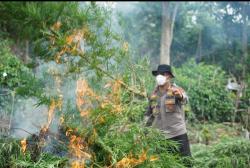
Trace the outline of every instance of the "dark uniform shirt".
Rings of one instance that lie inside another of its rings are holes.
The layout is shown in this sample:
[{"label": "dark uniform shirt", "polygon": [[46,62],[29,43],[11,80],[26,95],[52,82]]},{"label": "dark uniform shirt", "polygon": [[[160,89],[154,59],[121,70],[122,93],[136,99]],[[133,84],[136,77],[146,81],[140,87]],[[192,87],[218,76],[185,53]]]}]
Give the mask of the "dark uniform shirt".
[{"label": "dark uniform shirt", "polygon": [[147,126],[153,125],[151,126],[157,128],[162,131],[164,135],[168,138],[176,137],[177,136],[187,133],[185,121],[185,115],[183,109],[183,104],[187,103],[188,98],[184,90],[172,83],[171,87],[179,90],[182,96],[182,98],[178,98],[173,94],[172,89],[168,89],[165,93],[160,93],[159,89],[157,86],[150,98],[150,104],[147,111],[145,115],[147,119],[148,117]]}]

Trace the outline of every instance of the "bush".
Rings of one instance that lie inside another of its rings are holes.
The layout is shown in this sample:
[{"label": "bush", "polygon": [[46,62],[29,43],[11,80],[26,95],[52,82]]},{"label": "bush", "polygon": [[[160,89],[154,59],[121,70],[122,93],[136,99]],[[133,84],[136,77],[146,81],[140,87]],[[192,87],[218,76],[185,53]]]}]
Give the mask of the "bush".
[{"label": "bush", "polygon": [[36,162],[32,161],[30,155],[29,151],[26,151],[26,152],[25,156],[22,152],[20,144],[20,140],[16,139],[12,139],[8,138],[9,139],[0,139],[0,168],[9,168],[13,167],[24,168],[45,168],[49,167],[53,168],[57,168],[65,166],[67,160],[64,158],[56,156],[54,156],[48,153],[42,153],[39,160]]},{"label": "bush", "polygon": [[1,58],[0,66],[0,76],[1,74],[0,83],[1,85],[9,88],[13,88],[19,85],[21,81],[21,74],[26,70],[25,68],[19,59],[13,55],[10,51],[9,45],[9,41],[5,40],[4,40],[0,42],[0,60]]},{"label": "bush", "polygon": [[249,167],[250,163],[250,155],[249,157],[250,149],[250,143],[248,140],[240,139],[235,139],[231,138],[229,139],[225,139],[221,141],[221,142],[214,146],[209,147],[204,145],[198,144],[200,145],[194,145],[191,147],[193,155],[195,159],[195,167],[200,168],[198,167],[209,168],[244,168]]},{"label": "bush", "polygon": [[35,76],[29,68],[22,63],[22,62],[16,55],[12,54],[9,46],[11,45],[11,41],[7,39],[1,39],[0,37],[1,42],[0,43],[0,61],[1,59],[0,66],[0,81],[1,89],[10,90],[15,94],[26,97],[29,96],[33,96],[39,98],[40,100],[43,96],[44,81],[41,79],[36,78]]},{"label": "bush", "polygon": [[213,144],[217,143],[220,139],[227,137],[236,137],[240,136],[243,132],[242,131],[242,125],[240,124],[234,124],[233,126],[222,123],[218,123],[211,122],[207,123],[202,123],[188,124],[188,135],[190,139],[191,143],[198,143],[209,144]]},{"label": "bush", "polygon": [[224,71],[220,67],[213,65],[207,65],[203,63],[196,64],[193,59],[186,63],[180,68],[175,68],[176,74],[176,83],[182,87],[186,90],[189,97],[191,109],[195,115],[197,119],[219,121],[231,121],[231,116],[234,108],[233,103],[233,99],[230,95],[230,93],[226,91],[225,87],[227,83],[227,77]]},{"label": "bush", "polygon": [[[69,128],[76,130],[74,134],[78,135],[85,140],[88,144],[89,153],[92,153],[94,157],[92,161],[94,165],[98,165],[101,167],[109,166],[126,167],[123,161],[129,160],[129,166],[134,167],[149,167],[153,168],[164,167],[173,167],[184,168],[183,160],[180,158],[178,154],[172,154],[166,150],[170,148],[175,150],[177,145],[173,142],[165,140],[165,137],[157,130],[151,128],[145,127],[142,119],[145,108],[147,104],[146,100],[143,101],[135,96],[133,100],[131,96],[130,98],[131,93],[120,86],[117,86],[117,82],[113,81],[109,89],[107,88],[102,90],[102,95],[103,99],[96,101],[93,96],[89,98],[95,106],[89,114],[88,119],[81,117],[78,109],[74,106],[67,109],[65,114],[63,128]],[[85,90],[89,90],[89,88],[85,86]],[[105,100],[109,103],[104,104]]]}]

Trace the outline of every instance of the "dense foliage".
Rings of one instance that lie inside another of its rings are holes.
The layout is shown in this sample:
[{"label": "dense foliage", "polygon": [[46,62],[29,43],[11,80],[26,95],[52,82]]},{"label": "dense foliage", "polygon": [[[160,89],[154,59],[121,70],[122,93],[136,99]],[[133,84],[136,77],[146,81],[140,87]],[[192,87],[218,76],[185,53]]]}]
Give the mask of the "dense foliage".
[{"label": "dense foliage", "polygon": [[228,138],[223,140],[219,143],[212,147],[208,147],[200,144],[201,145],[194,145],[192,149],[196,164],[195,164],[197,168],[199,167],[210,168],[223,168],[221,167],[232,168],[236,167],[239,168],[244,168],[249,166],[250,162],[249,158],[250,146],[249,141],[240,139],[239,139]]},{"label": "dense foliage", "polygon": [[[195,167],[246,167],[249,163],[249,142],[241,139],[230,139],[216,144],[222,137],[239,136],[241,125],[237,124],[237,130],[229,125],[213,123],[218,122],[232,121],[235,100],[236,96],[225,89],[230,72],[249,84],[248,62],[249,56],[241,57],[242,42],[241,35],[245,35],[243,29],[245,15],[250,15],[242,9],[248,9],[250,5],[237,2],[203,2],[191,3],[181,2],[177,13],[171,55],[171,64],[176,66],[174,70],[176,84],[185,89],[189,97],[189,103],[184,107],[186,112],[190,139],[190,143],[203,143],[207,145],[192,145],[193,158],[181,158],[176,152],[178,144],[168,140],[156,129],[145,127],[144,113],[148,105],[148,97],[155,86],[155,80],[151,73],[152,67],[158,64],[161,29],[161,3],[147,2],[137,3],[134,15],[125,12],[119,14],[120,32],[115,32],[113,11],[94,2],[0,2],[0,13],[4,14],[0,17],[0,91],[8,90],[12,94],[8,98],[0,95],[0,111],[13,111],[13,105],[18,110],[14,112],[26,117],[22,110],[30,110],[21,107],[27,105],[25,98],[35,99],[37,108],[46,106],[48,110],[48,117],[45,126],[40,125],[40,132],[27,136],[28,145],[24,153],[23,139],[14,138],[0,139],[0,167],[27,167],[31,168],[54,167],[72,167],[76,168],[91,167],[112,167],[123,168],[127,167],[156,168],[184,168],[188,164],[193,163]],[[240,109],[247,109],[249,104],[249,86],[241,99]],[[249,116],[246,112],[241,114],[242,128],[249,130]],[[239,13],[244,17],[237,20]],[[229,13],[228,7],[234,12]],[[27,108],[35,106],[29,104]]]},{"label": "dense foliage", "polygon": [[[249,22],[250,10],[250,6],[249,2],[235,2],[199,2],[195,3],[191,2],[170,2],[173,3],[177,3],[179,6],[176,17],[174,31],[173,43],[171,47],[171,64],[175,66],[179,66],[191,57],[195,58],[197,62],[204,61],[208,63],[217,64],[221,66],[225,70],[237,76],[237,78],[244,78],[243,72],[246,67],[246,72],[249,71],[249,49],[248,52],[248,56],[244,56],[245,49],[243,52],[243,38],[246,37],[249,47],[249,33],[244,32],[244,26]],[[131,10],[124,10],[120,12],[123,8],[130,7],[126,4],[119,4],[118,12],[121,14],[120,21],[122,25],[124,38],[129,42],[135,56],[138,60],[145,55],[150,57],[152,66],[157,65],[159,61],[161,33],[161,3],[148,2],[136,3]]]},{"label": "dense foliage", "polygon": [[204,63],[196,64],[193,59],[182,65],[182,67],[176,69],[176,83],[185,88],[189,96],[191,110],[195,115],[196,118],[200,120],[225,121],[231,121],[231,118],[234,107],[233,95],[228,91],[226,90],[227,78],[226,74],[220,67],[213,65],[205,65]]}]

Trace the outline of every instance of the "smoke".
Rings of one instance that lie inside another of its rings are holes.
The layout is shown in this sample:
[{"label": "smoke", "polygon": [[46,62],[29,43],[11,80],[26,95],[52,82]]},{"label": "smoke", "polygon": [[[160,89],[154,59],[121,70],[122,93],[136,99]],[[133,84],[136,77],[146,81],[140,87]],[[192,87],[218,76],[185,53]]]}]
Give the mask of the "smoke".
[{"label": "smoke", "polygon": [[133,15],[137,9],[136,6],[139,2],[124,2],[120,1],[122,2],[116,2],[115,6],[113,7],[112,18],[112,29],[116,32],[120,34],[124,34],[124,30],[122,29],[120,24],[119,23],[119,15],[123,15],[124,16],[129,15]]},{"label": "smoke", "polygon": [[[76,80],[71,77],[63,77],[67,69],[67,65],[59,65],[54,62],[49,62],[47,63],[40,61],[39,67],[37,67],[35,75],[39,79],[43,79],[45,86],[44,91],[47,96],[58,96],[61,94],[63,97],[63,102],[62,111],[59,111],[59,109],[56,109],[53,114],[53,118],[49,130],[54,133],[58,133],[59,120],[61,115],[65,110],[68,102],[74,103],[76,98],[75,97]],[[27,138],[31,134],[38,134],[42,127],[47,124],[48,118],[48,112],[49,108],[47,105],[43,105],[35,106],[40,101],[34,97],[24,98],[20,97],[16,97],[13,115],[11,121],[12,121],[11,126],[11,136],[15,138]]]},{"label": "smoke", "polygon": [[[76,97],[75,92],[77,79],[72,76],[68,76],[66,77],[65,73],[67,70],[67,65],[57,64],[53,61],[49,62],[44,62],[38,59],[39,65],[35,71],[35,75],[38,79],[42,79],[45,84],[44,92],[45,92],[47,96],[57,96],[62,93],[63,98],[63,102],[62,113],[57,108],[54,113],[54,117],[50,126],[49,130],[57,134],[60,115],[66,110],[68,101],[75,106]],[[47,123],[48,117],[48,112],[49,108],[45,105],[35,106],[40,101],[34,97],[26,98],[16,97],[14,111],[12,119],[12,125],[11,136],[17,138],[27,138],[31,134],[38,134],[41,128]],[[113,31],[119,34],[123,34],[123,30],[119,24],[119,17],[118,13],[125,14],[132,14],[136,9],[136,4],[139,2],[118,2],[106,3],[98,2],[98,4],[102,5],[110,9],[112,13],[111,18],[111,27]],[[58,83],[59,81],[60,89],[57,87]],[[85,2],[80,5],[84,6]]]},{"label": "smoke", "polygon": [[136,4],[140,3],[138,2],[140,1],[136,2],[137,1],[126,2],[120,1],[119,3],[118,1],[115,7],[115,10],[122,12],[123,14],[127,13],[131,13],[135,11],[134,10],[136,9]]},{"label": "smoke", "polygon": [[[57,109],[54,112],[53,119],[51,124],[49,130],[54,133],[58,133],[59,120],[61,115],[66,112],[68,103],[69,103],[76,107],[75,105],[76,99],[75,91],[76,87],[76,83],[77,79],[81,76],[88,78],[92,74],[86,74],[76,75],[70,75],[66,74],[68,66],[64,64],[58,64],[53,61],[49,62],[45,62],[41,60],[37,60],[39,65],[40,66],[36,67],[35,74],[36,78],[41,79],[45,84],[44,93],[49,97],[62,95],[63,101],[62,112]],[[48,119],[48,115],[49,107],[45,105],[41,105],[37,107],[36,105],[39,101],[36,97],[24,98],[16,97],[14,111],[12,119],[11,130],[11,136],[17,138],[27,138],[31,134],[38,134],[42,127],[47,123]],[[113,22],[113,19],[111,24],[116,25],[118,31],[118,23],[116,18]],[[84,7],[84,2],[80,4]],[[113,14],[112,17],[116,17]]]},{"label": "smoke", "polygon": [[38,107],[35,107],[36,102],[37,104],[37,99],[33,98],[29,98],[27,99],[19,99],[17,100],[13,118],[10,120],[12,120],[12,124],[11,129],[12,127],[11,135],[15,138],[25,138],[31,134],[36,134],[47,121],[47,117],[46,119],[48,109],[47,108],[47,107],[43,105]]}]

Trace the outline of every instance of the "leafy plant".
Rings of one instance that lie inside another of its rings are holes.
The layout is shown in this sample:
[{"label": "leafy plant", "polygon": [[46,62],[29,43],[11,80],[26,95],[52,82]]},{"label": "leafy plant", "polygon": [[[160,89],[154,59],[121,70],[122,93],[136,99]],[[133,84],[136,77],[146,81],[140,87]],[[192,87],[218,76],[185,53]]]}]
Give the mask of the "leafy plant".
[{"label": "leafy plant", "polygon": [[176,83],[184,88],[189,96],[189,99],[192,112],[194,113],[197,119],[201,120],[224,121],[231,121],[231,117],[233,110],[234,106],[234,102],[232,97],[229,92],[226,91],[226,86],[227,78],[226,74],[220,67],[213,65],[207,65],[203,63],[196,64],[194,60],[192,59],[186,63],[180,68],[175,68],[176,76]]},{"label": "leafy plant", "polygon": [[0,82],[1,88],[14,91],[16,95],[17,94],[23,96],[33,96],[38,97],[42,95],[43,90],[43,84],[42,80],[37,79],[33,74],[30,69],[27,68],[16,56],[12,54],[9,47],[10,43],[10,41],[6,40],[2,40],[0,43],[0,60],[1,58],[0,67]]},{"label": "leafy plant", "polygon": [[42,153],[38,161],[36,162],[32,161],[30,155],[29,151],[28,151],[24,154],[21,149],[20,144],[20,140],[18,139],[13,139],[7,138],[9,139],[1,139],[0,142],[0,167],[3,168],[10,168],[14,167],[27,168],[45,168],[49,167],[54,168],[61,168],[65,166],[66,164],[67,159],[46,153]]},{"label": "leafy plant", "polygon": [[227,138],[222,140],[217,144],[213,146],[207,146],[199,144],[195,145],[192,145],[192,150],[193,156],[195,159],[195,167],[214,168],[220,168],[224,167],[231,168],[244,168],[249,166],[250,162],[249,151],[250,153],[250,145],[248,140],[236,138]]}]

